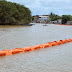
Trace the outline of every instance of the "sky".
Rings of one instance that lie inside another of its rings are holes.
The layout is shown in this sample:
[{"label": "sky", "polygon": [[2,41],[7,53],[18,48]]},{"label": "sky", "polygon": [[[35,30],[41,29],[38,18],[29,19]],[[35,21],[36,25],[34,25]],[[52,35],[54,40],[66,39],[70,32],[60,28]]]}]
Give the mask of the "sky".
[{"label": "sky", "polygon": [[62,15],[72,15],[72,0],[8,0],[6,1],[15,2],[19,4],[23,5],[27,7],[31,10],[33,16],[34,15],[47,15],[51,13],[52,12],[61,16]]}]

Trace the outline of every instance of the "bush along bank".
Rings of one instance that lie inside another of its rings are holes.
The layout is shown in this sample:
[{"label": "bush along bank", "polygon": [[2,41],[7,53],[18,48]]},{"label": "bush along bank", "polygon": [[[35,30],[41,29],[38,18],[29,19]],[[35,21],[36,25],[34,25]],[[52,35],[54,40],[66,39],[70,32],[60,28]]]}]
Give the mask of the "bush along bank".
[{"label": "bush along bank", "polygon": [[28,8],[23,5],[21,5],[19,4],[6,1],[0,1],[0,25],[16,25],[25,24],[29,24],[31,21],[31,16],[32,18],[31,14],[31,11],[28,9],[30,8]]}]

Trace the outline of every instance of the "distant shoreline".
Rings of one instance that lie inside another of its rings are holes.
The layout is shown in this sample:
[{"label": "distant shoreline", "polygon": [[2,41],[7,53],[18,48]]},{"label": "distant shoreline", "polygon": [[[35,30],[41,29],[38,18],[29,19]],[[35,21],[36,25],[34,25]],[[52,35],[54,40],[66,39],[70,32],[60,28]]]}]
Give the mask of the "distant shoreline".
[{"label": "distant shoreline", "polygon": [[4,25],[2,26],[8,26],[6,25],[11,26],[15,26],[13,25],[17,26],[15,25],[20,26],[31,26],[35,24],[33,23],[29,23],[31,24],[0,24],[0,26]]},{"label": "distant shoreline", "polygon": [[[0,26],[8,26],[6,25],[11,26],[31,26],[37,24],[46,24],[44,23],[32,23],[28,24],[0,24]],[[72,26],[72,25],[64,24],[53,24],[56,25],[63,25],[68,26]],[[48,25],[48,24],[47,23],[47,25]]]}]

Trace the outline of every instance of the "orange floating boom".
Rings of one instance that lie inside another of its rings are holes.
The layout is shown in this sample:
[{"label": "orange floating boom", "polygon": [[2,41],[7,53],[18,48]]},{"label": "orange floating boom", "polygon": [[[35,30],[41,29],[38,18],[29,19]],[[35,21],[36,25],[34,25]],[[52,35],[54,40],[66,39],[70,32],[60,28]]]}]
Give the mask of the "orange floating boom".
[{"label": "orange floating boom", "polygon": [[24,48],[17,48],[9,50],[7,49],[8,50],[4,50],[0,51],[0,56],[6,56],[19,53],[24,52],[32,51],[37,49],[50,47],[57,45],[58,45],[70,42],[72,41],[72,38],[70,39],[61,40],[57,41],[49,42],[44,44],[40,44],[35,46],[32,46]]}]

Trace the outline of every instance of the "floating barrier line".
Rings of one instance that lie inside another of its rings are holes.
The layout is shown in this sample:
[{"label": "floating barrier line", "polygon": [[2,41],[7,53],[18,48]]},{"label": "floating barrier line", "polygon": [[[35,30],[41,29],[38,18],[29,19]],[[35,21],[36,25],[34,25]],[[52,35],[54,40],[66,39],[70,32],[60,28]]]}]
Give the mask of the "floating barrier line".
[{"label": "floating barrier line", "polygon": [[54,24],[57,25],[61,25],[68,26],[72,26],[72,25],[64,24]]},{"label": "floating barrier line", "polygon": [[50,47],[62,44],[67,43],[72,41],[72,37],[71,39],[68,39],[56,41],[50,42],[43,44],[38,44],[40,45],[33,46],[22,48],[17,48],[9,50],[7,49],[8,50],[4,50],[0,51],[0,56],[9,56],[10,55],[19,53],[24,52],[32,51],[37,49]]}]

